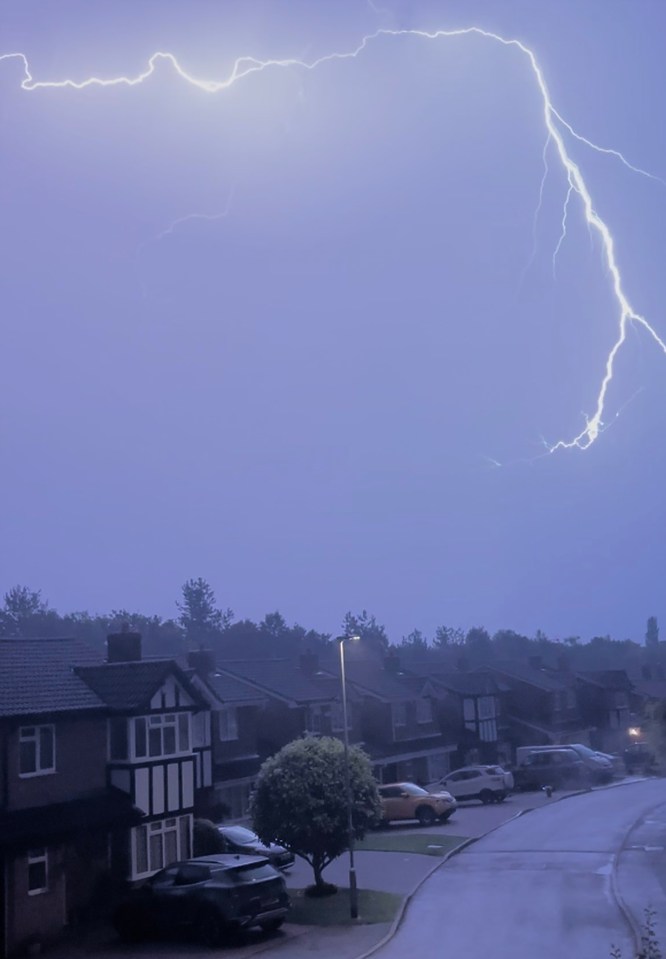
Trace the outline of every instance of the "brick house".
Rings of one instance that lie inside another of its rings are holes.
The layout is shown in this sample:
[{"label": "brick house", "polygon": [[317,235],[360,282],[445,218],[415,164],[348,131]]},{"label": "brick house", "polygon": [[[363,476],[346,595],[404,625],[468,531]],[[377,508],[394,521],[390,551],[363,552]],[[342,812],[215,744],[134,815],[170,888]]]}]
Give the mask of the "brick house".
[{"label": "brick house", "polygon": [[49,941],[89,908],[98,883],[109,869],[111,842],[142,817],[133,807],[131,797],[109,785],[107,774],[107,708],[98,695],[72,670],[73,663],[98,661],[99,656],[77,640],[47,639],[0,639],[0,905],[0,955],[7,956],[26,947],[30,941]]},{"label": "brick house", "polygon": [[[196,718],[209,707],[178,666],[170,660],[142,661],[140,635],[124,633],[109,637],[107,662],[84,644],[70,639],[0,639],[0,856],[0,939],[3,956],[10,955],[35,942],[45,942],[58,936],[94,905],[95,893],[112,879],[133,881],[144,878],[168,862],[190,854],[197,756],[193,743]],[[198,748],[203,758],[211,746]]]}]

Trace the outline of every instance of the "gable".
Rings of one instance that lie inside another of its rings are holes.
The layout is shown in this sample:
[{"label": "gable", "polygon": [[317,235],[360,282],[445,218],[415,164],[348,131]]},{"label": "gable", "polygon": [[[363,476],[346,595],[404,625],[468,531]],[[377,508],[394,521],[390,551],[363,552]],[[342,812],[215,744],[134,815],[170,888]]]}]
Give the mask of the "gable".
[{"label": "gable", "polygon": [[165,677],[159,689],[155,692],[150,701],[150,710],[173,709],[179,706],[184,707],[193,707],[197,705],[187,689],[181,681],[175,675],[171,674]]}]

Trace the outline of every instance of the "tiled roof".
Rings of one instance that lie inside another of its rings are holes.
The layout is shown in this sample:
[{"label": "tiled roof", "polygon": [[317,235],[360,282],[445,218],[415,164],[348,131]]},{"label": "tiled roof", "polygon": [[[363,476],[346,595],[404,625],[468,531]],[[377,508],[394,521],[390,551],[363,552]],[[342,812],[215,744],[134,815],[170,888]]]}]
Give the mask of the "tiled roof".
[{"label": "tiled roof", "polygon": [[218,662],[217,669],[218,677],[231,676],[245,681],[265,693],[294,703],[322,702],[328,701],[332,698],[330,677],[316,672],[311,674],[300,668],[295,660],[285,659],[255,660]]},{"label": "tiled roof", "polygon": [[632,684],[625,670],[596,670],[594,671],[581,671],[576,673],[576,677],[608,690],[631,690]]},{"label": "tiled roof", "polygon": [[177,665],[171,660],[143,660],[129,662],[107,663],[98,666],[82,667],[76,671],[104,703],[113,710],[128,711],[146,707],[167,676],[174,672],[198,703],[202,698]]},{"label": "tiled roof", "polygon": [[477,672],[453,672],[449,673],[436,673],[430,677],[433,683],[462,695],[473,696],[488,696],[497,695],[501,690],[496,678],[491,673]]},{"label": "tiled roof", "polygon": [[243,703],[256,702],[262,698],[262,694],[253,686],[232,675],[216,673],[208,676],[204,680],[211,688],[219,700],[224,703],[242,704]]},{"label": "tiled roof", "polygon": [[416,698],[422,689],[424,684],[423,678],[412,676],[399,670],[385,669],[382,662],[353,662],[346,665],[347,681],[365,692],[382,700],[399,702]]},{"label": "tiled roof", "polygon": [[103,656],[77,639],[49,639],[11,638],[0,640],[0,716],[40,714],[76,710],[100,709],[103,705],[98,695],[74,672],[74,665],[82,663],[99,663]]},{"label": "tiled roof", "polygon": [[486,671],[499,674],[510,679],[526,683],[548,692],[554,692],[561,691],[567,688],[568,684],[544,670],[516,660],[506,661],[500,660],[479,668],[479,672]]}]

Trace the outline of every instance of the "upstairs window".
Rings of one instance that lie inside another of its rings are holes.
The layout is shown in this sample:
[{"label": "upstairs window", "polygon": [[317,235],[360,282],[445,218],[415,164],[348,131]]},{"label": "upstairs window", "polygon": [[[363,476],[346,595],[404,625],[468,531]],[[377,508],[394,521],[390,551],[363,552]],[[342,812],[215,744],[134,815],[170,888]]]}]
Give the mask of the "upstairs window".
[{"label": "upstairs window", "polygon": [[190,752],[190,713],[175,714],[157,715],[146,717],[138,717],[133,720],[134,732],[133,742],[134,748],[134,758],[157,758]]},{"label": "upstairs window", "polygon": [[53,725],[19,727],[19,776],[26,777],[46,774],[55,772],[55,733]]},{"label": "upstairs window", "polygon": [[416,701],[416,713],[417,723],[422,724],[432,723],[433,719],[432,700],[428,697],[422,697]]},{"label": "upstairs window", "polygon": [[28,895],[34,895],[46,892],[48,889],[48,857],[46,847],[41,847],[30,850],[27,857],[28,875]]},{"label": "upstairs window", "polygon": [[392,722],[394,727],[403,727],[407,725],[407,707],[405,702],[392,703],[391,712],[392,710]]},{"label": "upstairs window", "polygon": [[232,706],[224,706],[218,712],[218,717],[219,739],[224,742],[229,741],[234,741],[239,739],[237,709]]}]

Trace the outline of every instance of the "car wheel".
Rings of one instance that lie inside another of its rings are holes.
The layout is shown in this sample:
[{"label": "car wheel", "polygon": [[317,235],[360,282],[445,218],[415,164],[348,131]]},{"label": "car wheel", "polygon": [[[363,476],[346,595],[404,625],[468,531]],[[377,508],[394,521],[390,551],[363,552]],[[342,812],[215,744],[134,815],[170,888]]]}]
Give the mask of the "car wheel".
[{"label": "car wheel", "polygon": [[499,803],[503,802],[506,798],[506,793],[504,792],[497,792],[495,795],[495,800],[498,804]]},{"label": "car wheel", "polygon": [[284,917],[280,917],[265,921],[260,924],[260,928],[265,932],[273,932],[278,930],[283,925],[285,920]]},{"label": "car wheel", "polygon": [[443,824],[447,822],[450,818],[454,810],[450,810],[439,817],[439,821]]},{"label": "car wheel", "polygon": [[480,792],[479,797],[483,804],[488,804],[494,801],[494,796],[492,791],[488,789],[485,789]]},{"label": "car wheel", "polygon": [[423,806],[416,810],[416,818],[421,826],[425,827],[433,825],[437,817],[434,811],[429,807]]},{"label": "car wheel", "polygon": [[204,913],[200,916],[196,925],[197,931],[197,937],[202,944],[211,948],[218,946],[222,940],[225,931],[224,924],[220,918],[213,910]]}]

